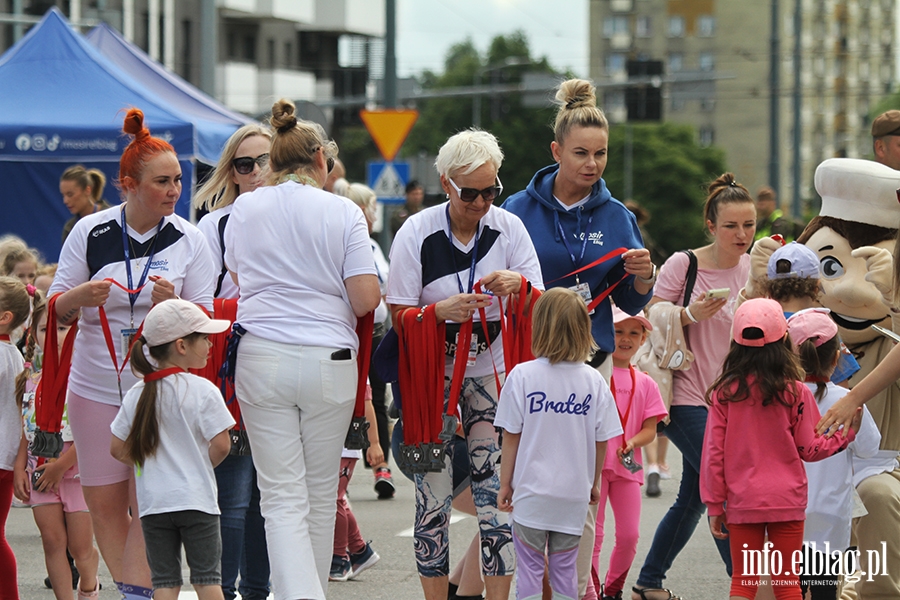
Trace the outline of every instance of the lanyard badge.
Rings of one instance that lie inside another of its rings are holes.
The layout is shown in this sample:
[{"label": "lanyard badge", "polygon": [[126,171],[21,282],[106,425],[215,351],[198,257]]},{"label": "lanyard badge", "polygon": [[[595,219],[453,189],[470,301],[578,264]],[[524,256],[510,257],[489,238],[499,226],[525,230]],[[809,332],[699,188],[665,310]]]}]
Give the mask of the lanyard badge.
[{"label": "lanyard badge", "polygon": [[123,241],[124,262],[126,271],[129,303],[130,305],[130,329],[121,331],[123,341],[127,330],[132,338],[135,332],[134,319],[134,306],[146,281],[155,254],[160,232],[164,224],[164,217],[160,219],[150,247],[150,252],[137,286],[134,285],[131,267],[130,242],[127,230],[127,226],[125,214],[125,205],[123,205],[121,213],[121,225]]}]

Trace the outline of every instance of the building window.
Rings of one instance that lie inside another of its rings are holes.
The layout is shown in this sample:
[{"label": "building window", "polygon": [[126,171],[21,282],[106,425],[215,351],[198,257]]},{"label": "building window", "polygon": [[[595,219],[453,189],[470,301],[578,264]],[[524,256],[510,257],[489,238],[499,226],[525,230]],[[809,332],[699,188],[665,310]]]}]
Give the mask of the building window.
[{"label": "building window", "polygon": [[708,147],[713,145],[714,141],[714,129],[710,126],[702,126],[699,131],[699,144],[703,147]]},{"label": "building window", "polygon": [[697,26],[698,36],[703,37],[711,37],[715,35],[715,29],[716,21],[714,16],[708,15],[704,15],[697,18]]},{"label": "building window", "polygon": [[256,62],[256,37],[253,35],[245,35],[243,39],[243,59],[252,62]]},{"label": "building window", "polygon": [[683,54],[679,53],[670,53],[668,57],[668,72],[675,72],[683,70]]},{"label": "building window", "polygon": [[643,16],[638,16],[636,23],[636,37],[647,38],[652,37],[652,18],[648,15]]},{"label": "building window", "polygon": [[672,97],[670,103],[670,107],[672,112],[678,112],[684,109],[685,105],[684,99],[680,98]]},{"label": "building window", "polygon": [[628,18],[625,16],[611,16],[605,18],[603,24],[603,34],[605,38],[610,38],[617,34],[627,34],[629,30],[628,27]]},{"label": "building window", "polygon": [[606,74],[611,76],[624,73],[626,65],[626,55],[619,53],[613,53],[606,56],[605,66],[606,64]]},{"label": "building window", "polygon": [[290,68],[293,63],[293,43],[287,40],[284,44],[284,66]]},{"label": "building window", "polygon": [[668,36],[673,38],[684,37],[685,31],[685,21],[683,16],[671,16],[668,20]]},{"label": "building window", "polygon": [[715,110],[715,99],[707,97],[700,100],[700,109],[705,112],[711,112]]},{"label": "building window", "polygon": [[276,67],[275,42],[275,40],[270,38],[267,42],[268,60],[270,69],[275,69]]},{"label": "building window", "polygon": [[604,96],[604,110],[607,112],[618,110],[624,110],[626,107],[625,95],[624,91],[618,90],[606,92]]},{"label": "building window", "polygon": [[699,67],[701,71],[713,71],[715,67],[715,61],[713,53],[709,52],[701,52],[699,56]]}]

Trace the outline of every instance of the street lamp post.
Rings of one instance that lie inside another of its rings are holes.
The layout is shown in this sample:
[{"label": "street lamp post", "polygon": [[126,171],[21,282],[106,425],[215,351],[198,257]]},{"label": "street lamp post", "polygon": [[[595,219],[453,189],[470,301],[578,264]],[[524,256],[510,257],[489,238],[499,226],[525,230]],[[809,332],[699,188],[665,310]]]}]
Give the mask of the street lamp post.
[{"label": "street lamp post", "polygon": [[[530,63],[529,59],[525,57],[515,56],[505,58],[503,61],[482,67],[478,68],[473,76],[473,87],[481,87],[482,79],[483,74],[492,71],[496,71],[511,66],[525,65]],[[474,127],[481,127],[481,110],[482,106],[481,101],[482,93],[476,89],[473,95],[472,114],[472,122]]]}]

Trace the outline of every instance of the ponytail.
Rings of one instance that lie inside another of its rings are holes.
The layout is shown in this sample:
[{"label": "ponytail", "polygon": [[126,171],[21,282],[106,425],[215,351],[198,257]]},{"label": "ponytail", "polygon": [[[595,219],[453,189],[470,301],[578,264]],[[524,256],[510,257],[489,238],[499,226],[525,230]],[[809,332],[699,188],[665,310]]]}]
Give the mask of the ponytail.
[{"label": "ponytail", "polygon": [[[137,404],[134,420],[130,431],[125,441],[125,451],[128,458],[138,466],[142,466],[146,458],[154,455],[158,447],[160,439],[159,432],[159,422],[157,412],[157,398],[159,381],[145,381],[144,386]],[[147,358],[144,352],[146,341],[142,335],[134,342],[130,359],[132,370],[136,375],[145,376],[156,370]],[[161,354],[163,358],[168,354],[170,344],[148,348],[151,355],[158,360],[156,354]]]},{"label": "ponytail", "polygon": [[32,299],[32,310],[31,321],[26,334],[26,343],[24,353],[25,366],[24,370],[17,375],[15,382],[15,398],[18,408],[22,410],[26,384],[30,375],[34,370],[32,367],[35,352],[37,336],[37,324],[47,307],[46,301],[41,290],[35,290]]},{"label": "ponytail", "polygon": [[[160,381],[154,380],[148,381],[144,379],[144,386],[138,401],[131,429],[125,441],[126,456],[138,466],[142,466],[147,458],[155,454],[160,442],[159,421],[157,403]],[[141,378],[157,371],[144,352],[145,347],[152,358],[158,363],[166,360],[172,350],[175,341],[156,346],[148,346],[145,338],[142,336],[133,343],[130,360],[132,371]],[[186,343],[190,343],[197,337],[205,334],[193,333],[182,338]]]},{"label": "ponytail", "polygon": [[834,369],[836,356],[840,349],[840,343],[837,335],[817,347],[813,338],[806,340],[797,346],[797,352],[800,358],[801,364],[807,376],[815,379],[817,388],[814,395],[817,401],[821,401],[826,392],[827,386],[825,381],[830,377]]}]

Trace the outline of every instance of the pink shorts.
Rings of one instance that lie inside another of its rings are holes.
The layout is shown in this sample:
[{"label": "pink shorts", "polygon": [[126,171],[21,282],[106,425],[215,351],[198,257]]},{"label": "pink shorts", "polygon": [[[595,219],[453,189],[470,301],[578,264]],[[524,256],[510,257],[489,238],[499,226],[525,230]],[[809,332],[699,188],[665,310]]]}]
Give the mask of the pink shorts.
[{"label": "pink shorts", "polygon": [[[57,492],[41,492],[31,489],[29,503],[32,507],[55,504],[62,504],[64,512],[68,513],[79,512],[84,512],[88,510],[82,494],[78,463],[76,462],[64,475]],[[34,470],[37,460],[29,454],[29,474]],[[73,443],[67,441],[63,448],[63,452],[67,451]]]},{"label": "pink shorts", "polygon": [[78,477],[70,477],[66,476],[60,483],[57,493],[47,492],[39,492],[32,489],[29,504],[33,507],[55,504],[62,504],[63,511],[66,513],[87,512],[88,508],[85,502],[82,491],[81,482]]},{"label": "pink shorts", "polygon": [[119,407],[98,402],[82,397],[69,391],[67,397],[69,422],[77,449],[81,484],[86,487],[109,485],[129,480],[133,474],[133,468],[118,461],[110,454],[111,433],[110,426],[118,412]]}]

